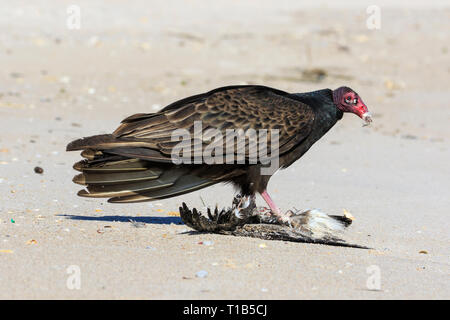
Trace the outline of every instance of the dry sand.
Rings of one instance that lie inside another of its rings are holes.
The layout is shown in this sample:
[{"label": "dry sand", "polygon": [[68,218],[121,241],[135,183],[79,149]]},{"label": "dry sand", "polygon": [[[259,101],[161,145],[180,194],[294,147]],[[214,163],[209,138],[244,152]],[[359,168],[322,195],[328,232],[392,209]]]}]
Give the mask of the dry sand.
[{"label": "dry sand", "polygon": [[[329,7],[322,1],[275,1],[238,1],[215,1],[212,8],[210,2],[190,1],[168,4],[164,1],[76,1],[81,9],[81,30],[68,30],[66,7],[74,1],[0,1],[0,128],[0,298],[60,298],[291,299],[337,299],[450,298],[449,264],[450,152],[449,1],[381,2],[381,30],[367,30],[365,1],[348,1]],[[66,143],[81,136],[111,132],[125,116],[140,112],[151,112],[177,99],[228,84],[259,83],[296,93],[348,85],[358,91],[374,115],[374,125],[362,128],[362,120],[348,114],[297,163],[273,176],[268,188],[282,209],[318,207],[331,214],[342,214],[344,207],[357,218],[345,237],[353,242],[374,247],[373,251],[205,234],[191,234],[175,215],[182,200],[193,206],[202,206],[200,196],[209,204],[229,205],[233,194],[231,187],[217,186],[173,199],[151,203],[120,205],[76,197],[79,186],[72,183],[72,164],[80,159],[78,153],[65,153]],[[80,290],[67,288],[68,266],[78,266],[81,274]],[[367,285],[371,270],[379,270],[381,290],[371,290]],[[315,68],[327,72],[323,77],[309,77],[307,71]],[[44,168],[43,174],[34,173],[35,165]],[[203,279],[195,276],[202,270],[209,272]]]}]

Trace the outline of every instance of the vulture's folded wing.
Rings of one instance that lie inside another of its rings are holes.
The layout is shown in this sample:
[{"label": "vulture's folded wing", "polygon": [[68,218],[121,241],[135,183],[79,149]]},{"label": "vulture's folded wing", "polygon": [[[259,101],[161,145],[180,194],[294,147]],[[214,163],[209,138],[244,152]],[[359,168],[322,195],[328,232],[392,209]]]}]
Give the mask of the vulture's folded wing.
[{"label": "vulture's folded wing", "polygon": [[[204,94],[194,96],[175,102],[157,113],[147,114],[136,114],[125,119],[113,134],[117,147],[114,153],[128,156],[126,146],[131,154],[139,149],[141,160],[146,158],[145,152],[140,148],[156,150],[160,155],[170,158],[175,147],[181,148],[184,144],[178,140],[184,132],[189,132],[192,140],[184,143],[190,144],[192,157],[197,154],[203,154],[207,151],[214,156],[218,156],[217,152],[222,152],[221,156],[243,155],[247,160],[262,140],[267,142],[267,153],[270,157],[271,139],[271,130],[278,129],[279,137],[279,154],[281,155],[291,150],[309,135],[314,121],[314,113],[311,107],[291,97],[288,93],[267,87],[261,86],[234,86],[220,88]],[[202,136],[195,136],[195,126],[201,124]],[[227,134],[227,130],[235,130],[238,136]],[[261,136],[261,129],[267,129],[267,136]],[[155,156],[149,152],[149,159]],[[174,131],[178,129],[185,129],[185,131]]]}]

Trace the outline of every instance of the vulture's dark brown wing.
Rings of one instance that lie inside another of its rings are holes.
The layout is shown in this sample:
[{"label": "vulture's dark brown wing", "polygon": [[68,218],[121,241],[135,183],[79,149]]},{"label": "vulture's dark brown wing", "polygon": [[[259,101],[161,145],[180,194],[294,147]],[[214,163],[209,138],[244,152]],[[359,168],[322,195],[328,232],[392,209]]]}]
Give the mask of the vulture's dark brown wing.
[{"label": "vulture's dark brown wing", "polygon": [[[218,129],[223,136],[223,140],[212,138],[212,144],[221,144],[226,156],[227,149],[226,129],[241,129],[245,132],[249,129],[279,129],[279,154],[288,153],[310,133],[314,119],[314,112],[309,106],[292,98],[289,93],[262,86],[236,86],[217,89],[207,93],[191,97],[175,102],[157,113],[147,114],[137,114],[125,119],[113,134],[99,135],[76,140],[67,145],[67,151],[83,150],[82,155],[86,159],[75,164],[74,168],[82,173],[74,177],[74,182],[85,185],[87,190],[82,190],[77,194],[87,197],[109,197],[111,202],[135,202],[161,199],[187,193],[246,173],[245,167],[221,165],[206,168],[202,166],[174,166],[172,160],[172,151],[180,142],[171,140],[175,129],[185,129],[192,133],[195,121],[201,121],[204,135],[211,129]],[[245,149],[233,138],[234,148],[230,150],[233,161],[235,154],[242,151],[247,158],[254,140],[246,139]],[[198,148],[203,152],[210,141],[206,140],[200,143]]]},{"label": "vulture's dark brown wing", "polygon": [[[159,151],[160,155],[170,158],[174,147],[181,142],[172,140],[172,132],[177,129],[185,129],[190,132],[194,133],[194,121],[201,121],[203,133],[203,141],[193,142],[194,148],[204,149],[211,143],[210,147],[221,143],[224,155],[230,152],[245,154],[245,158],[249,158],[249,147],[256,144],[255,136],[247,136],[245,147],[237,144],[237,139],[225,137],[227,129],[243,129],[242,133],[250,129],[258,130],[263,129],[279,129],[279,155],[290,151],[310,133],[314,119],[314,112],[309,106],[290,97],[288,93],[263,86],[239,86],[220,88],[205,94],[191,97],[179,101],[154,114],[137,114],[126,118],[113,134],[115,138],[114,147],[124,147],[122,151],[116,150],[118,154],[129,156],[137,156],[142,159],[151,159],[155,156],[149,151],[148,155],[140,148],[130,148],[127,153],[126,147],[144,147]],[[223,136],[222,140],[208,137],[208,129],[218,129]],[[230,145],[231,140],[235,147],[226,149],[226,144]],[[267,137],[270,146],[270,132]]]}]

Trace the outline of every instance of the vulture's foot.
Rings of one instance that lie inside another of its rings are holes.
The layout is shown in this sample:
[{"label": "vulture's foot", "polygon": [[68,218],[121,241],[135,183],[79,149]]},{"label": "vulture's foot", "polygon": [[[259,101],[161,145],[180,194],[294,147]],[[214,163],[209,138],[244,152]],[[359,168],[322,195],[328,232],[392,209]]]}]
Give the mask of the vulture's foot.
[{"label": "vulture's foot", "polygon": [[297,224],[296,221],[295,216],[299,211],[295,209],[295,211],[291,210],[289,210],[285,213],[277,212],[272,211],[271,209],[266,207],[262,207],[259,211],[260,218],[262,223],[278,224],[295,228]]},{"label": "vulture's foot", "polygon": [[259,223],[285,225],[285,223],[281,221],[278,215],[274,214],[272,210],[270,208],[264,207],[258,207],[256,213],[258,216]]}]

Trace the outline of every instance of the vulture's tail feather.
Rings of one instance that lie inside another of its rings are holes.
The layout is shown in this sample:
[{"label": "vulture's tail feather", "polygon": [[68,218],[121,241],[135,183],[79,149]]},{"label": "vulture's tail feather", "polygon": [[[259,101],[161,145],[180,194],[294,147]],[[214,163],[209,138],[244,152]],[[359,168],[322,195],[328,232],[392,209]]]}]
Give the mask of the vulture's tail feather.
[{"label": "vulture's tail feather", "polygon": [[73,178],[73,182],[82,185],[95,185],[97,184],[104,185],[121,184],[134,181],[136,182],[140,181],[140,182],[144,181],[157,179],[161,174],[163,170],[156,168],[154,169],[149,169],[141,171],[114,172],[106,173],[98,173],[86,171],[86,172],[77,175]]},{"label": "vulture's tail feather", "polygon": [[96,154],[97,155],[103,151],[107,151],[110,153],[114,153],[110,151],[114,149],[129,148],[157,148],[157,144],[153,141],[146,139],[139,139],[123,137],[118,137],[112,134],[103,134],[83,138],[75,140],[69,143],[66,148],[66,151],[70,151],[83,150],[82,156],[88,159],[95,158]]},{"label": "vulture's tail feather", "polygon": [[149,190],[132,195],[124,196],[120,196],[114,197],[108,200],[108,202],[115,203],[122,203],[141,202],[167,198],[180,195],[198,190],[211,185],[217,183],[217,181],[211,180],[190,175],[184,175],[177,179],[172,185],[162,188]]},{"label": "vulture's tail feather", "polygon": [[191,192],[208,186],[217,183],[217,180],[196,176],[189,168],[177,166],[173,163],[169,155],[164,155],[158,149],[151,149],[155,141],[147,141],[118,137],[112,134],[103,134],[79,139],[69,143],[67,147],[67,151],[81,150],[81,156],[85,159],[74,164],[73,169],[82,172],[73,178],[73,182],[87,187],[77,193],[80,196],[94,198],[110,198],[108,202],[124,203],[148,201],[166,198]]},{"label": "vulture's tail feather", "polygon": [[115,146],[118,140],[111,134],[103,134],[101,135],[97,135],[83,138],[75,140],[68,144],[65,151],[69,151],[82,150],[89,149],[91,153],[91,149],[94,153],[96,151],[92,150],[94,145],[96,150],[107,149]]},{"label": "vulture's tail feather", "polygon": [[209,179],[200,177],[190,174],[188,169],[176,166],[172,164],[161,164],[134,158],[126,158],[122,156],[107,154],[108,150],[103,152],[90,149],[86,149],[81,154],[87,159],[77,162],[73,168],[81,172],[73,178],[74,182],[81,185],[86,186],[86,189],[80,190],[77,195],[84,197],[97,198],[110,198],[108,202],[123,203],[149,201],[166,198],[191,192],[216,183],[216,181]]},{"label": "vulture's tail feather", "polygon": [[97,172],[99,173],[116,172],[146,171],[147,169],[148,162],[138,159],[130,159],[116,158],[115,157],[116,161],[111,161],[111,158],[106,158],[105,160],[91,161],[82,160],[74,164],[73,168],[78,171],[85,172]]}]

